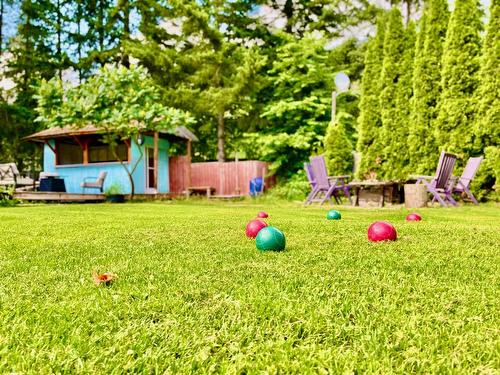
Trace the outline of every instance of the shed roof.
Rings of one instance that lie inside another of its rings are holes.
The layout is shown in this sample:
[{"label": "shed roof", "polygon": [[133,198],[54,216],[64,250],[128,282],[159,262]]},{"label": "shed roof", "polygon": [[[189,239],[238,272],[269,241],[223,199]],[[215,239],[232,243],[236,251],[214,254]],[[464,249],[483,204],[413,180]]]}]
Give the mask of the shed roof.
[{"label": "shed roof", "polygon": [[[46,129],[28,136],[23,139],[33,141],[42,141],[50,139],[70,136],[89,135],[101,133],[100,129],[92,125],[88,125],[82,128],[64,127],[57,127]],[[167,135],[171,135],[180,138],[193,141],[198,141],[198,138],[189,130],[182,125],[171,130],[162,130],[158,132]]]}]

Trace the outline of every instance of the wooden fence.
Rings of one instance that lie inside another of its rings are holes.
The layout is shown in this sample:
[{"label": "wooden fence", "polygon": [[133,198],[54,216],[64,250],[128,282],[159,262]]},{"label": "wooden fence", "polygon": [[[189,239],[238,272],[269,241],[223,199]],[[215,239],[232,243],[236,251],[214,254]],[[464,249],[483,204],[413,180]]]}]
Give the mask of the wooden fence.
[{"label": "wooden fence", "polygon": [[268,163],[254,160],[226,162],[212,162],[192,163],[189,168],[189,160],[187,156],[180,156],[176,157],[171,157],[169,162],[170,184],[170,191],[175,194],[180,194],[189,186],[213,186],[216,190],[216,195],[225,196],[249,195],[249,182],[252,178],[259,177],[264,177],[267,189],[274,184],[274,178],[266,177],[268,173]]}]

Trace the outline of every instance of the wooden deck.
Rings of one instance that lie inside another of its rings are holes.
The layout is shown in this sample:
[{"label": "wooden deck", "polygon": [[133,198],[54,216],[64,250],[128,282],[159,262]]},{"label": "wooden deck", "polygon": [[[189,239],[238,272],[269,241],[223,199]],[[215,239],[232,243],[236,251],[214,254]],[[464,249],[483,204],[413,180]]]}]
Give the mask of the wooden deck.
[{"label": "wooden deck", "polygon": [[[106,194],[82,194],[66,193],[50,192],[18,191],[14,193],[14,198],[26,201],[40,201],[63,202],[102,202],[106,201]],[[134,196],[134,200],[147,200],[168,199],[172,199],[176,197],[176,195],[168,193],[162,193],[158,194],[137,194]],[[125,196],[128,201],[130,196]]]},{"label": "wooden deck", "polygon": [[14,198],[27,201],[44,201],[67,202],[86,202],[105,201],[107,197],[103,194],[73,194],[69,193],[49,192],[14,192]]}]

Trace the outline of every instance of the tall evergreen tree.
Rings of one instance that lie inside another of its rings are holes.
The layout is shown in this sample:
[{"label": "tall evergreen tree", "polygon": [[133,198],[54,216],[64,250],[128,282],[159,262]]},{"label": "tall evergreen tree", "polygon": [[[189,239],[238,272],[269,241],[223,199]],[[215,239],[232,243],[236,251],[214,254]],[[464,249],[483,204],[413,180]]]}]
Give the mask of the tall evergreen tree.
[{"label": "tall evergreen tree", "polygon": [[409,132],[410,169],[413,173],[428,174],[433,171],[437,157],[438,149],[435,139],[434,122],[437,116],[437,105],[441,91],[441,62],[449,15],[447,0],[429,0],[425,5],[424,12],[421,20],[414,65],[413,94],[412,106],[413,114]]},{"label": "tall evergreen tree", "polygon": [[394,128],[390,129],[383,124],[384,139],[386,140],[386,146],[384,150],[384,160],[386,161],[382,166],[383,174],[386,179],[404,179],[411,171],[409,167],[409,153],[401,151],[407,149],[408,145],[408,125],[411,121],[411,102],[413,94],[412,85],[416,38],[415,24],[411,20],[405,32],[404,41],[404,50],[400,62],[400,74],[396,86],[396,93],[395,104],[397,117],[390,120],[394,122]]},{"label": "tall evergreen tree", "polygon": [[328,127],[324,141],[325,156],[328,170],[330,175],[343,175],[351,173],[353,164],[352,144],[347,136],[343,120],[341,116],[337,116],[337,120],[336,123],[331,122]]},{"label": "tall evergreen tree", "polygon": [[500,146],[500,0],[492,0],[490,8],[490,18],[482,49],[481,64],[479,78],[479,87],[477,91],[477,111],[474,132],[474,148],[476,152],[481,152],[487,146]]},{"label": "tall evergreen tree", "polygon": [[384,40],[384,55],[381,78],[382,90],[380,94],[380,105],[382,122],[382,126],[378,142],[381,144],[378,148],[383,151],[376,156],[382,159],[381,166],[382,177],[389,178],[394,174],[390,171],[398,172],[401,171],[404,165],[398,156],[402,154],[401,149],[406,147],[406,136],[401,127],[404,118],[398,105],[398,89],[400,88],[404,73],[403,68],[403,63],[406,44],[405,40],[406,36],[403,24],[401,13],[396,6],[389,12],[387,27]]},{"label": "tall evergreen tree", "polygon": [[480,50],[480,32],[482,28],[480,8],[477,0],[462,0],[455,2],[455,8],[450,18],[446,38],[442,63],[442,92],[438,106],[439,113],[436,122],[437,141],[440,149],[456,153],[463,159],[471,147],[466,144],[473,131],[474,103],[474,95],[478,85],[479,56]]},{"label": "tall evergreen tree", "polygon": [[479,86],[476,97],[476,111],[473,136],[473,153],[483,155],[485,158],[474,182],[475,193],[478,198],[488,195],[495,200],[500,200],[500,74],[500,0],[492,0],[490,7],[490,17],[486,35],[483,44],[479,80]]},{"label": "tall evergreen tree", "polygon": [[377,26],[377,31],[375,37],[370,41],[365,57],[365,67],[362,75],[361,84],[361,89],[360,112],[358,123],[359,134],[358,138],[357,149],[361,154],[361,159],[357,177],[362,178],[371,173],[378,173],[380,166],[376,158],[381,152],[381,148],[377,138],[382,124],[380,113],[380,100],[381,84],[380,79],[382,68],[384,39],[386,23],[385,15],[379,19]]}]

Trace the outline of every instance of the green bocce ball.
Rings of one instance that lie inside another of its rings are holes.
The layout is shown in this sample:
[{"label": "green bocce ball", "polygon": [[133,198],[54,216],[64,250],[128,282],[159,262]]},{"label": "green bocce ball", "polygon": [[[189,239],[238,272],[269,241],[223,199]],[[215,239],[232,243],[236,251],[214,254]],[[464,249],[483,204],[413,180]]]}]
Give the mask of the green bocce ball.
[{"label": "green bocce ball", "polygon": [[285,245],[286,241],[283,232],[276,228],[271,226],[269,226],[260,230],[256,238],[256,245],[258,250],[265,251],[281,251],[285,249]]},{"label": "green bocce ball", "polygon": [[339,211],[335,210],[329,210],[327,214],[327,219],[330,220],[339,220],[341,219],[341,215]]}]

